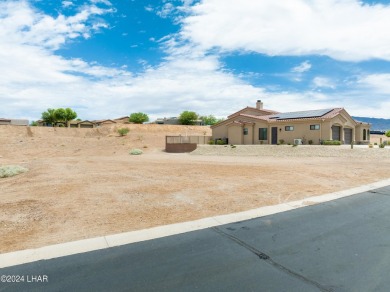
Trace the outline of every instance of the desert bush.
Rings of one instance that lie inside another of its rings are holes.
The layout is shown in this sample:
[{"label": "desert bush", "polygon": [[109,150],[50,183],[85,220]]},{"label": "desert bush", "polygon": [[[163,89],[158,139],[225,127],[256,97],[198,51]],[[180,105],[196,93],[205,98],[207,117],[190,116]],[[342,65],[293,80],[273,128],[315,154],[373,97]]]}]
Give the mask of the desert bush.
[{"label": "desert bush", "polygon": [[337,140],[324,140],[323,142],[322,140],[322,145],[341,145],[341,142]]},{"label": "desert bush", "polygon": [[140,112],[136,112],[138,113],[134,113],[130,114],[129,118],[129,122],[132,122],[138,124],[142,124],[149,121],[149,118],[147,114]]},{"label": "desert bush", "polygon": [[212,139],[208,141],[209,146],[210,145],[214,145],[215,143],[216,142]]},{"label": "desert bush", "polygon": [[374,145],[378,145],[379,144],[375,142]]},{"label": "desert bush", "polygon": [[390,137],[390,130],[386,131],[385,135],[388,137]]},{"label": "desert bush", "polygon": [[139,149],[132,149],[130,152],[131,155],[139,155],[143,154],[143,151]]},{"label": "desert bush", "polygon": [[225,145],[226,144],[224,140],[220,139],[219,139],[216,141],[217,145]]},{"label": "desert bush", "polygon": [[284,139],[280,139],[279,142],[280,144],[284,144],[285,142],[285,140]]},{"label": "desert bush", "polygon": [[127,128],[121,128],[116,131],[118,132],[120,136],[124,136],[127,135],[130,130]]},{"label": "desert bush", "polygon": [[373,148],[373,144],[369,144],[369,148]]},{"label": "desert bush", "polygon": [[292,147],[297,147],[299,145],[297,144],[293,144]]},{"label": "desert bush", "polygon": [[313,140],[308,140],[308,144],[311,145],[313,144]]},{"label": "desert bush", "polygon": [[0,178],[4,178],[14,176],[24,172],[28,171],[28,169],[20,166],[14,165],[10,165],[8,166],[1,166],[0,169]]},{"label": "desert bush", "polygon": [[380,143],[379,146],[379,148],[385,148],[386,143],[385,145],[385,143]]}]

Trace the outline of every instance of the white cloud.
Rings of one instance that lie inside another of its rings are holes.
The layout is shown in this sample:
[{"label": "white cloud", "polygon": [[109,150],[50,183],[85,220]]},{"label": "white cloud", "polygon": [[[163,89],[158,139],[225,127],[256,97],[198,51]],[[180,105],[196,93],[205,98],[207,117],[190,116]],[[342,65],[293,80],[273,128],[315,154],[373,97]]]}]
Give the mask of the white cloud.
[{"label": "white cloud", "polygon": [[175,9],[175,6],[173,4],[169,3],[165,3],[161,9],[157,12],[157,15],[163,18],[167,18]]},{"label": "white cloud", "polygon": [[78,59],[66,59],[55,54],[55,50],[65,44],[69,39],[82,37],[83,34],[92,32],[92,25],[88,25],[89,19],[93,11],[100,14],[105,12],[87,6],[75,16],[66,17],[61,15],[55,18],[37,12],[25,2],[8,2],[0,7],[2,14],[0,18],[0,75],[0,99],[3,105],[0,109],[0,117],[23,117],[37,120],[42,112],[48,108],[63,107],[73,107],[81,118],[95,119],[122,116],[136,110],[148,112],[152,117],[176,115],[187,109],[195,110],[202,114],[212,113],[225,116],[231,113],[229,109],[246,106],[248,100],[255,100],[263,94],[262,90],[245,83],[228,73],[221,70],[218,59],[212,56],[207,57],[188,54],[176,54],[155,68],[145,63],[145,72],[135,76],[124,67],[118,69],[104,67]]},{"label": "white cloud", "polygon": [[[160,40],[169,56],[160,65],[153,67],[144,60],[143,64],[145,72],[134,75],[126,67],[110,68],[78,59],[66,59],[55,54],[55,50],[61,47],[69,40],[93,34],[95,29],[105,29],[104,25],[100,26],[90,20],[95,15],[102,15],[111,11],[100,9],[94,5],[86,6],[75,15],[68,17],[61,15],[55,18],[36,11],[25,1],[0,2],[0,73],[1,77],[0,82],[0,117],[6,117],[38,119],[43,111],[50,107],[73,107],[78,113],[80,118],[87,119],[114,118],[128,114],[133,111],[143,111],[149,113],[152,119],[163,116],[175,116],[184,110],[194,110],[201,114],[214,114],[218,116],[226,116],[237,110],[246,106],[254,106],[256,99],[263,99],[266,108],[283,111],[344,106],[365,94],[365,87],[373,86],[375,78],[360,78],[361,92],[354,92],[343,105],[338,97],[309,92],[295,93],[288,92],[272,93],[246,83],[224,69],[217,56],[205,54],[200,47],[191,43],[184,44],[174,36],[166,36]],[[351,114],[363,107],[361,102],[355,102]],[[384,116],[388,112],[383,109],[375,111],[376,117]],[[366,112],[375,110],[370,107],[365,107]],[[309,67],[307,63],[301,70]]]},{"label": "white cloud", "polygon": [[290,70],[294,73],[302,73],[306,72],[310,70],[312,66],[309,61],[305,61],[303,62],[299,65],[291,69],[293,70]]},{"label": "white cloud", "polygon": [[334,89],[336,87],[333,81],[329,78],[325,77],[320,77],[318,76],[313,79],[313,83],[314,87],[319,88],[329,88]]},{"label": "white cloud", "polygon": [[199,4],[192,6],[191,15],[182,20],[183,25],[182,38],[198,45],[204,50],[219,48],[223,51],[251,51],[273,56],[278,55],[298,56],[315,54],[316,55],[326,55],[339,60],[363,60],[375,58],[390,60],[390,35],[385,28],[390,27],[390,6],[380,5],[369,5],[353,0],[294,0],[284,1],[264,0],[260,1],[242,0],[238,4],[237,0],[203,0]]},{"label": "white cloud", "polygon": [[62,1],[62,6],[65,8],[70,7],[74,5],[73,2],[69,1]]},{"label": "white cloud", "polygon": [[371,74],[361,77],[357,82],[357,83],[361,88],[365,88],[369,90],[374,93],[378,93],[383,94],[390,95],[390,74]]},{"label": "white cloud", "polygon": [[153,12],[154,10],[154,8],[150,5],[146,6],[145,5],[144,9],[149,12]]}]

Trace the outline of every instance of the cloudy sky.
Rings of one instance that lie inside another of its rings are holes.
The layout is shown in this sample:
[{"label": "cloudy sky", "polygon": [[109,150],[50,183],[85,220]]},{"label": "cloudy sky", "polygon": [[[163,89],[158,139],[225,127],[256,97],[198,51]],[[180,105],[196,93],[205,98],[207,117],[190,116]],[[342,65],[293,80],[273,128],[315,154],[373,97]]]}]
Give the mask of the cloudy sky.
[{"label": "cloudy sky", "polygon": [[390,1],[320,0],[291,0],[287,1],[261,0],[74,0],[61,1],[41,0],[0,0],[0,117],[38,119],[47,108],[72,107],[82,119],[116,118],[135,112],[146,112],[151,118],[176,116],[184,110],[192,110],[204,115],[224,117],[246,106],[254,106],[257,99],[263,100],[265,108],[280,111],[289,111],[343,107],[352,115],[385,118],[390,118]]}]

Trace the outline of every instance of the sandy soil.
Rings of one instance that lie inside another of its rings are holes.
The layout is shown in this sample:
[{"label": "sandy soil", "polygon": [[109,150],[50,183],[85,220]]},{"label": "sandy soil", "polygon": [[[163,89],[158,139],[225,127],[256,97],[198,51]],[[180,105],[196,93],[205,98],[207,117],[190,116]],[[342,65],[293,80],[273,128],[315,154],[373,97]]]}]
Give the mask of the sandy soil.
[{"label": "sandy soil", "polygon": [[[326,148],[274,146],[257,146],[250,149],[263,149],[252,152],[245,147],[203,146],[191,154],[165,154],[165,135],[210,135],[210,129],[206,127],[151,125],[127,125],[131,132],[126,137],[119,137],[115,131],[120,126],[95,129],[73,129],[0,126],[0,165],[16,164],[29,168],[28,172],[13,177],[0,179],[0,249],[1,253],[139,229],[251,209],[345,189],[389,178],[390,149],[352,149],[332,147]],[[141,148],[145,154],[137,156],[128,155],[131,148]]]}]

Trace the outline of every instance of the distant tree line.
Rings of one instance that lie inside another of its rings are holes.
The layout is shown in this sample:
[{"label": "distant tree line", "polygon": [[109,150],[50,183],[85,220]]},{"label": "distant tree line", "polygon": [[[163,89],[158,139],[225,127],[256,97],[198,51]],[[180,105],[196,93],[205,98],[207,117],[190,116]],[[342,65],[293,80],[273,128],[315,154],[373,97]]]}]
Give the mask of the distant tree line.
[{"label": "distant tree line", "polygon": [[[69,122],[77,118],[77,113],[70,108],[60,108],[54,109],[49,107],[46,111],[41,114],[41,118],[46,124],[55,126],[60,123],[68,126]],[[213,125],[224,120],[225,119],[217,119],[214,115],[202,116],[193,111],[183,111],[180,115],[178,119],[181,125],[196,125],[200,120],[203,125]],[[147,114],[140,112],[130,113],[129,122],[137,124],[142,124],[149,121],[149,117]],[[32,126],[36,126],[37,122],[33,121],[31,124]]]}]

